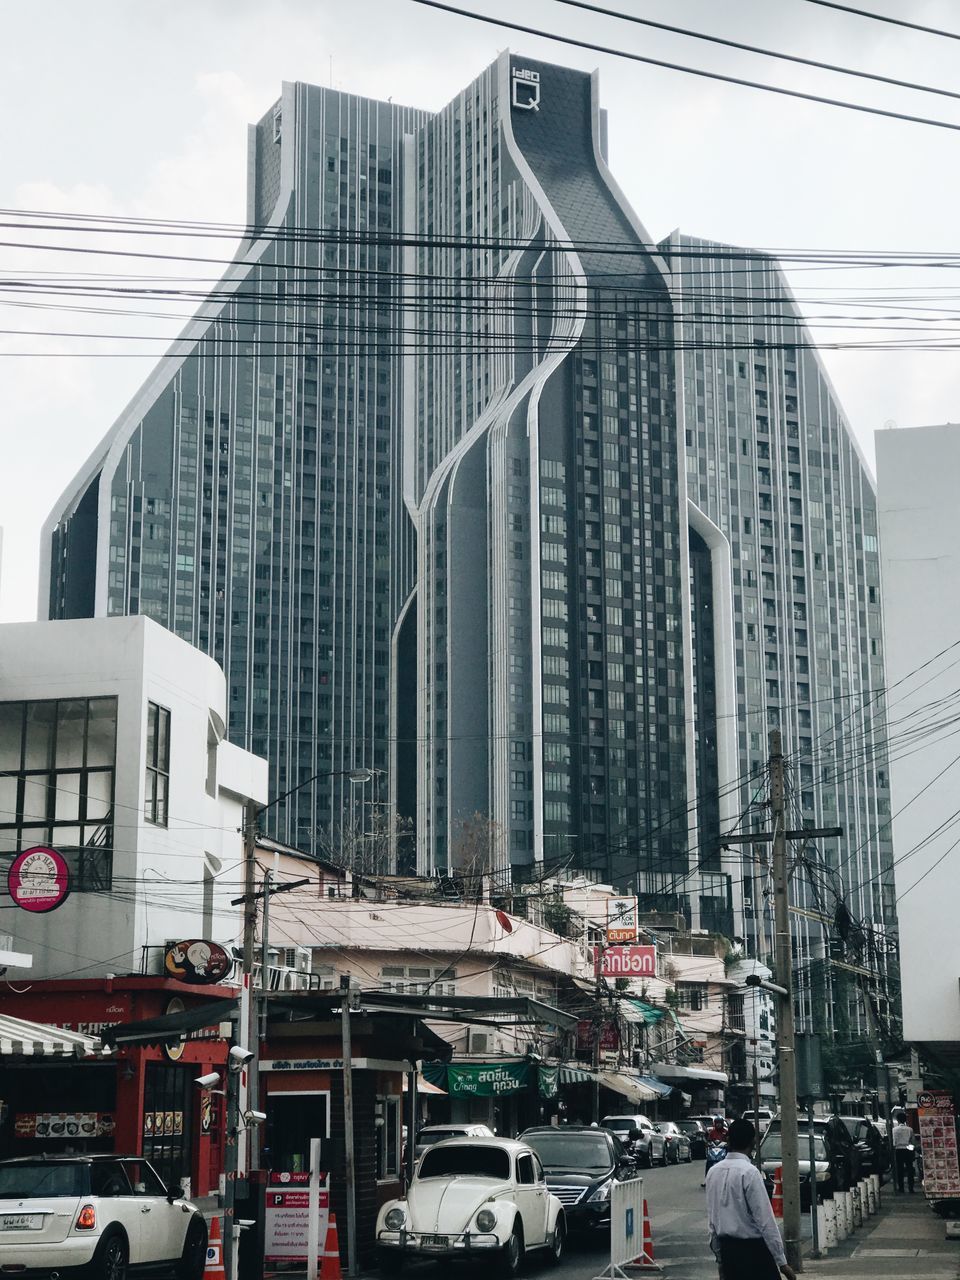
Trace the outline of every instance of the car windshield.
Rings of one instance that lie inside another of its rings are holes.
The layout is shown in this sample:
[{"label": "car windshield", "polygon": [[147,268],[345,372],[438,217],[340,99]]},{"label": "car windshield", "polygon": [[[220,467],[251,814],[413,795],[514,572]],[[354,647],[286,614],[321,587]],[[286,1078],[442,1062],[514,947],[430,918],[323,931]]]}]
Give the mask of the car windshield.
[{"label": "car windshield", "polygon": [[[781,1140],[780,1135],[772,1135],[762,1143],[761,1156],[764,1161],[782,1158]],[[814,1141],[814,1159],[820,1161],[827,1161],[829,1157],[823,1139],[815,1136]],[[801,1162],[809,1162],[809,1139],[805,1134],[799,1145],[798,1155]]]},{"label": "car windshield", "polygon": [[673,1122],[660,1122],[659,1127],[660,1132],[666,1134],[674,1134],[678,1132],[678,1126]]},{"label": "car windshield", "polygon": [[508,1181],[510,1176],[510,1159],[507,1151],[497,1146],[464,1146],[435,1147],[424,1155],[419,1168],[418,1179],[449,1176],[468,1176],[494,1179],[500,1181]]},{"label": "car windshield", "polygon": [[613,1116],[604,1118],[601,1123],[603,1128],[621,1131],[627,1131],[635,1127],[640,1127],[636,1123],[633,1117],[624,1117]]},{"label": "car windshield", "polygon": [[686,1121],[684,1122],[680,1122],[679,1127],[681,1131],[687,1134],[696,1134],[702,1132],[700,1124],[695,1121]]},{"label": "car windshield", "polygon": [[559,1130],[555,1132],[531,1133],[523,1136],[522,1140],[535,1150],[546,1168],[561,1168],[589,1170],[603,1170],[611,1168],[613,1162],[608,1141],[591,1134],[566,1134]]},{"label": "car windshield", "polygon": [[417,1137],[417,1144],[424,1146],[428,1146],[438,1142],[457,1137],[462,1137],[466,1136],[465,1130],[461,1129],[451,1128],[452,1129],[430,1130],[422,1130]]},{"label": "car windshield", "polygon": [[89,1166],[85,1163],[47,1163],[38,1161],[33,1163],[0,1164],[0,1199],[26,1199],[50,1197],[78,1197],[89,1193]]}]

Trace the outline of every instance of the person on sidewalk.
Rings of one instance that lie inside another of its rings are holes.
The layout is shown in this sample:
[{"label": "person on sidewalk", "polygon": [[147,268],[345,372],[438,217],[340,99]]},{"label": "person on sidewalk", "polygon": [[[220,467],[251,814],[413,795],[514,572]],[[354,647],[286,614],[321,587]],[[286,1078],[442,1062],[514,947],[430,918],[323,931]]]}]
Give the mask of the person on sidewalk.
[{"label": "person on sidewalk", "polygon": [[706,1178],[706,1196],[710,1246],[719,1263],[723,1280],[778,1280],[778,1273],[788,1280],[796,1280],[795,1274],[787,1263],[783,1244],[761,1173],[751,1162],[750,1155],[756,1140],[756,1129],[750,1121],[739,1119],[732,1124],[727,1134],[727,1157],[712,1168]]},{"label": "person on sidewalk", "polygon": [[909,1190],[912,1195],[915,1189],[915,1133],[906,1122],[906,1113],[900,1110],[894,1112],[894,1125],[892,1133],[895,1161],[895,1171],[899,1193],[903,1193],[905,1177]]}]

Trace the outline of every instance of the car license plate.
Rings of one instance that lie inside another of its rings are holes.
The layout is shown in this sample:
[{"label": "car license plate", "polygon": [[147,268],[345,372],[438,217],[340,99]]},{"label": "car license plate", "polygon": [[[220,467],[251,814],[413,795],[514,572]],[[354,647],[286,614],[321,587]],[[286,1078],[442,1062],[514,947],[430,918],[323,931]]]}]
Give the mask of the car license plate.
[{"label": "car license plate", "polygon": [[449,1247],[449,1237],[445,1235],[429,1235],[424,1237],[424,1246],[430,1248],[445,1248]]},{"label": "car license plate", "polygon": [[7,1230],[38,1230],[42,1228],[43,1214],[19,1214],[13,1215],[7,1214],[0,1216],[0,1229]]}]

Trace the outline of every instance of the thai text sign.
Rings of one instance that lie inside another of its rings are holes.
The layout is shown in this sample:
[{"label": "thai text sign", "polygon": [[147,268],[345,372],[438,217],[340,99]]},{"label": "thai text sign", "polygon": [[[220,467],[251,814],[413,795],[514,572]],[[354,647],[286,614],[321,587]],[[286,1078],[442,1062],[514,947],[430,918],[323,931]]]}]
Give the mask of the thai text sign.
[{"label": "thai text sign", "polygon": [[530,1064],[526,1062],[512,1063],[494,1063],[447,1066],[448,1091],[451,1096],[495,1097],[518,1092],[530,1086]]},{"label": "thai text sign", "polygon": [[[270,1259],[298,1259],[305,1262],[308,1253],[309,1189],[310,1174],[306,1172],[273,1172],[265,1194],[265,1256]],[[329,1194],[325,1174],[321,1174],[321,1187],[319,1195],[319,1247],[322,1254],[326,1237],[329,1214]]]},{"label": "thai text sign", "polygon": [[955,1112],[951,1094],[947,1091],[927,1090],[918,1094],[918,1112],[923,1165],[923,1185],[925,1195],[929,1200],[960,1196],[960,1170],[958,1166],[958,1151]]},{"label": "thai text sign", "polygon": [[605,948],[602,952],[598,950],[595,957],[596,972],[599,976],[609,978],[628,977],[656,977],[656,948],[652,945],[616,945]]},{"label": "thai text sign", "polygon": [[622,897],[607,899],[607,943],[611,944],[635,942],[637,937],[637,897]]}]

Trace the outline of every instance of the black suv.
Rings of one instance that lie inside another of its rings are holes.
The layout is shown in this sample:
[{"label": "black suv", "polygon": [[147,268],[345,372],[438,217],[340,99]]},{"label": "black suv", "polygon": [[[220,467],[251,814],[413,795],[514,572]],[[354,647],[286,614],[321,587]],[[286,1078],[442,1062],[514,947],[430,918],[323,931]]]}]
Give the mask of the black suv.
[{"label": "black suv", "polygon": [[540,1126],[527,1129],[518,1138],[536,1152],[544,1168],[546,1184],[550,1192],[559,1198],[564,1207],[568,1229],[572,1231],[601,1227],[610,1229],[610,1195],[613,1182],[630,1179],[636,1174],[636,1163],[627,1153],[620,1140],[607,1130],[585,1126]]}]

